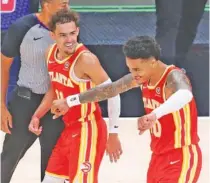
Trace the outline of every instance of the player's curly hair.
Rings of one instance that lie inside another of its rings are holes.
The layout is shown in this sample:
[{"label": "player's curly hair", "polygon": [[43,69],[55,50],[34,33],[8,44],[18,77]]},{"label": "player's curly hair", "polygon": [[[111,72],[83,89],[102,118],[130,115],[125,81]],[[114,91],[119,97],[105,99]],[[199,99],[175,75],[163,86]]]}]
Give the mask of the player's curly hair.
[{"label": "player's curly hair", "polygon": [[156,40],[151,37],[147,36],[137,36],[130,39],[125,43],[123,47],[123,51],[126,57],[133,59],[139,59],[137,58],[147,59],[151,57],[153,57],[157,60],[161,59],[160,58],[160,56],[161,50],[159,45],[156,41]]},{"label": "player's curly hair", "polygon": [[52,32],[55,31],[57,23],[58,24],[63,24],[71,22],[75,22],[76,26],[79,27],[79,16],[75,11],[71,10],[61,9],[63,10],[60,10],[52,16],[52,17],[49,23],[49,28]]}]

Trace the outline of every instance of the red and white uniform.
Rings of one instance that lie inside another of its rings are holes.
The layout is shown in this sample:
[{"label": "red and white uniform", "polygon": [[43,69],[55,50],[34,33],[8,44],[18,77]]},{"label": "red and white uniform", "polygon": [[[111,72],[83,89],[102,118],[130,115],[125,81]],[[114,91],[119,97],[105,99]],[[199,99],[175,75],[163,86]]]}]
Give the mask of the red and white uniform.
[{"label": "red and white uniform", "polygon": [[[97,183],[98,170],[104,153],[107,139],[107,129],[106,124],[101,115],[101,110],[98,104],[93,102],[72,107],[63,117],[63,120],[65,124],[65,128],[60,137],[54,149],[49,161],[46,173],[53,176],[69,179],[71,183]],[[95,86],[91,81],[85,80],[76,80],[72,76],[73,69],[76,62],[80,55],[89,51],[83,44],[79,44],[74,54],[62,61],[56,60],[56,55],[58,51],[57,45],[55,43],[49,52],[48,61],[48,69],[51,79],[52,85],[57,95],[57,98],[66,98],[67,96],[77,94],[85,91]]]},{"label": "red and white uniform", "polygon": [[[160,182],[169,183],[179,183],[196,182],[200,172],[201,166],[201,153],[200,149],[198,145],[199,139],[197,132],[197,110],[196,105],[194,97],[192,100],[181,109],[177,111],[164,116],[159,119],[150,131],[151,137],[151,149],[153,153],[148,173],[148,183],[156,183]],[[166,101],[164,91],[166,81],[168,74],[173,70],[180,69],[172,65],[168,67],[157,84],[154,86],[149,86],[148,83],[145,83],[141,86],[144,106],[146,113],[150,113],[151,112]]]}]

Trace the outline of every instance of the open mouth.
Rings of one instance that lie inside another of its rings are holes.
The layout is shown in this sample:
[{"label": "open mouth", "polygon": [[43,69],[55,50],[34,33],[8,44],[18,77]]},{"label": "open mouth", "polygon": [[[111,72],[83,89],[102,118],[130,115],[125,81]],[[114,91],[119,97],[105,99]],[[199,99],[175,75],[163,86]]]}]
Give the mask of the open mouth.
[{"label": "open mouth", "polygon": [[70,49],[71,49],[75,46],[74,45],[73,43],[66,43],[65,46],[66,47]]}]

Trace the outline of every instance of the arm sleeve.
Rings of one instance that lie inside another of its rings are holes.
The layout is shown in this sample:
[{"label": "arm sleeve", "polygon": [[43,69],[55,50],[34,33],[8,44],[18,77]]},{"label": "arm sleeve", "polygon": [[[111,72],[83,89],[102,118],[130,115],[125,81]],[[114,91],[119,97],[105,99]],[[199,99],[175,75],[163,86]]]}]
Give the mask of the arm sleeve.
[{"label": "arm sleeve", "polygon": [[163,116],[176,111],[181,109],[182,108],[188,103],[192,100],[193,97],[192,92],[186,89],[180,89],[168,98],[169,99],[164,102],[166,103],[164,103],[157,108],[153,110],[153,113],[155,113],[157,117],[157,119],[161,118]]}]

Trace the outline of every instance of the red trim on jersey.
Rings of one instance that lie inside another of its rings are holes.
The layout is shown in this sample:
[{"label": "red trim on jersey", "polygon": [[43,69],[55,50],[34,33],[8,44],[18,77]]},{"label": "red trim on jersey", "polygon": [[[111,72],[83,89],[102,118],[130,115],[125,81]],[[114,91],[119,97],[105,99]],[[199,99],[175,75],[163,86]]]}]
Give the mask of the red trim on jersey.
[{"label": "red trim on jersey", "polygon": [[184,145],[185,143],[185,139],[182,137],[185,137],[186,133],[185,135],[185,130],[186,130],[184,125],[185,121],[185,115],[183,110],[182,108],[179,112],[181,121],[181,144]]}]

